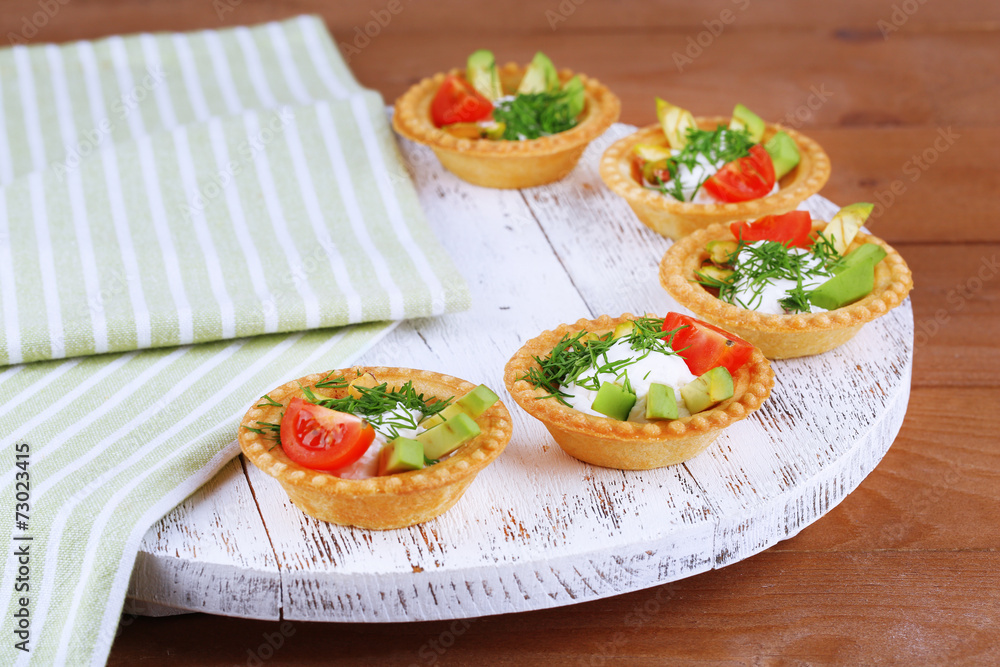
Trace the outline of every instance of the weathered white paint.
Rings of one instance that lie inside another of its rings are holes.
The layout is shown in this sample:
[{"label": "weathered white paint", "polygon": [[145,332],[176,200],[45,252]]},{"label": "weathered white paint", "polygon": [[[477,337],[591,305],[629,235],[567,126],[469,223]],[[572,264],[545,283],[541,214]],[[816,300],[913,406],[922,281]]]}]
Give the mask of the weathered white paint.
[{"label": "weathered white paint", "polygon": [[153,616],[169,615],[177,610],[198,611],[252,618],[278,618],[280,606],[280,579],[276,560],[243,470],[241,458],[230,462],[208,483],[156,524],[146,535],[133,570],[125,612]]},{"label": "weathered white paint", "polygon": [[[670,242],[640,224],[625,203],[603,187],[596,169],[603,148],[633,129],[617,124],[588,150],[579,167],[562,183],[523,191],[496,191],[468,185],[442,170],[428,149],[402,142],[428,219],[470,284],[475,303],[469,312],[403,324],[358,362],[432,369],[487,384],[502,394],[514,417],[514,437],[504,454],[480,476],[455,508],[432,522],[404,530],[377,532],[328,525],[307,517],[292,506],[277,483],[250,465],[243,476],[238,462],[154,527],[145,539],[132,581],[135,611],[156,614],[182,609],[251,617],[337,621],[397,621],[469,617],[557,606],[649,587],[736,562],[797,533],[835,506],[877,465],[899,430],[909,397],[913,327],[910,302],[864,328],[850,344],[819,357],[776,362],[777,383],[771,398],[757,414],[729,429],[708,451],[685,465],[654,471],[628,472],[591,467],[565,455],[540,424],[521,411],[503,391],[502,365],[526,339],[558,324],[605,313],[662,312],[679,308],[658,285],[657,264]],[[816,196],[807,203],[815,217],[827,219],[837,207]]]}]

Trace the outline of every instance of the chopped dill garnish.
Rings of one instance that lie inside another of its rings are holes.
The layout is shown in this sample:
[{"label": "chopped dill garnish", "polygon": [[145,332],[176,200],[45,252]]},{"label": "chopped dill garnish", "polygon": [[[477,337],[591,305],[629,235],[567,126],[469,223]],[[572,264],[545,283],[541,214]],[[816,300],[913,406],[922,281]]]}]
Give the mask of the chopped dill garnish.
[{"label": "chopped dill garnish", "polygon": [[344,376],[340,376],[336,378],[331,378],[333,371],[331,371],[313,386],[316,388],[340,389],[345,388],[349,385],[349,381]]},{"label": "chopped dill garnish", "polygon": [[249,431],[260,434],[272,434],[280,432],[280,423],[265,422],[261,421],[256,421],[257,427],[243,426],[243,428]]},{"label": "chopped dill garnish", "polygon": [[[794,282],[795,286],[788,289],[785,297],[779,300],[780,307],[788,313],[810,312],[811,307],[807,291],[804,286],[807,278],[826,278],[832,275],[834,270],[843,259],[827,238],[819,234],[809,251],[798,248],[792,248],[783,243],[775,241],[746,242],[740,237],[736,253],[731,256],[730,267],[733,272],[723,279],[699,271],[695,273],[697,282],[706,287],[717,290],[719,300],[754,311],[761,305],[764,290],[776,280],[782,279]],[[736,294],[741,291],[749,291],[749,297],[741,298]]]},{"label": "chopped dill garnish", "polygon": [[[611,332],[600,335],[585,331],[565,335],[545,358],[533,357],[539,366],[529,368],[525,374],[519,378],[545,390],[547,394],[538,398],[555,398],[565,405],[572,407],[565,399],[571,395],[560,389],[574,383],[585,389],[598,390],[600,385],[599,374],[614,374],[617,381],[621,381],[625,389],[631,391],[631,382],[628,376],[627,368],[653,353],[672,355],[677,353],[670,347],[670,342],[677,330],[662,331],[663,318],[640,317],[632,320],[632,330],[616,339]],[[612,361],[608,359],[607,354],[611,347],[624,339],[636,354],[623,360]]]},{"label": "chopped dill garnish", "polygon": [[736,273],[731,274],[725,278],[719,278],[696,270],[695,275],[698,283],[706,287],[718,290],[718,298],[732,304],[732,295],[735,290],[735,283]]},{"label": "chopped dill garnish", "polygon": [[274,407],[280,407],[283,405],[281,403],[272,399],[269,395],[265,394],[262,398],[262,402],[257,404],[255,407],[265,407],[269,406]]},{"label": "chopped dill garnish", "polygon": [[573,128],[577,123],[577,117],[571,114],[571,107],[567,101],[568,96],[567,91],[561,90],[556,92],[522,93],[512,99],[500,101],[494,110],[493,115],[494,120],[505,124],[503,139],[508,140],[534,139],[559,133]]},{"label": "chopped dill garnish", "polygon": [[833,243],[832,239],[822,234],[813,235],[813,243],[810,249],[813,254],[820,259],[827,271],[834,272],[844,262],[845,257],[840,255]]},{"label": "chopped dill garnish", "polygon": [[803,312],[808,312],[812,309],[808,298],[808,294],[800,282],[797,286],[792,288],[787,291],[787,296],[779,300],[779,304],[785,311],[790,313]]},{"label": "chopped dill garnish", "polygon": [[[303,393],[309,402],[338,411],[364,417],[376,430],[390,440],[399,437],[399,429],[416,429],[420,421],[442,410],[450,404],[454,397],[449,397],[443,400],[425,396],[414,389],[410,380],[400,386],[391,388],[385,383],[372,387],[357,386],[353,387],[360,395],[356,397],[350,395],[340,398],[328,398],[316,395],[309,387],[303,387]],[[338,378],[326,379],[315,385],[316,388],[334,388],[341,389],[349,386],[349,382],[342,376]]]},{"label": "chopped dill garnish", "polygon": [[[277,423],[271,422],[255,421],[256,426],[241,426],[246,430],[264,436],[273,438],[275,441],[271,448],[276,445],[280,438],[281,419],[280,417]],[[282,407],[282,404],[266,394],[261,397],[261,401],[254,406],[256,407]]]},{"label": "chopped dill garnish", "polygon": [[[271,438],[275,441],[268,449],[269,451],[280,442],[280,434],[281,426],[279,417],[279,422],[275,423],[271,422],[255,421],[256,427],[246,426],[242,426],[245,430]],[[282,404],[277,403],[278,407]],[[261,405],[256,406],[261,408]]]},{"label": "chopped dill garnish", "polygon": [[[693,127],[686,130],[687,143],[677,154],[666,159],[666,168],[670,177],[666,182],[662,181],[646,187],[660,191],[663,195],[668,195],[679,201],[691,201],[684,197],[681,181],[677,177],[679,168],[683,166],[690,171],[697,165],[699,156],[703,155],[713,164],[720,163],[724,164],[749,155],[749,148],[757,143],[751,140],[749,132],[743,129],[730,129],[720,124],[713,130],[704,130]],[[709,174],[697,184],[692,193],[691,200],[702,186],[713,174]]]}]

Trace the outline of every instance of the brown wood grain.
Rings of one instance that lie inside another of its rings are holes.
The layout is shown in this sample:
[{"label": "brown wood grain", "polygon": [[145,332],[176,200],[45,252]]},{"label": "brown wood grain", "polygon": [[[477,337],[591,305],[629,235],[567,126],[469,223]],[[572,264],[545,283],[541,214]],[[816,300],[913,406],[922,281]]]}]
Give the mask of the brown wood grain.
[{"label": "brown wood grain", "polygon": [[[274,664],[411,665],[530,664],[573,665],[701,663],[743,665],[804,664],[994,664],[1000,657],[1000,646],[993,640],[999,630],[995,592],[1000,584],[1000,556],[995,552],[964,553],[961,568],[956,568],[954,553],[933,551],[781,552],[774,549],[734,565],[664,586],[566,608],[459,621],[369,625],[247,621],[201,616],[159,619],[129,618],[116,647],[128,642],[131,652],[113,654],[108,665],[160,664],[168,656],[177,664],[220,665],[245,664],[255,656],[272,655]],[[269,638],[281,647],[270,650]]]},{"label": "brown wood grain", "polygon": [[[1000,81],[1000,60],[996,59],[996,33],[968,30],[945,34],[916,32],[890,36],[886,41],[877,34],[862,39],[835,31],[736,30],[720,34],[688,63],[675,64],[673,53],[685,54],[689,38],[698,38],[698,27],[690,31],[649,29],[631,34],[598,34],[557,31],[544,37],[544,50],[558,66],[580,71],[608,83],[622,101],[623,121],[638,124],[655,123],[654,95],[664,97],[698,115],[728,115],[738,100],[767,119],[783,121],[808,133],[812,127],[989,126],[997,114],[989,104],[996,90],[985,82]],[[527,61],[541,45],[539,35],[517,34],[485,37],[473,32],[459,32],[445,40],[429,41],[424,34],[382,34],[355,53],[347,53],[358,80],[381,90],[390,102],[424,75],[463,65],[469,52],[485,45],[493,49],[499,61]],[[344,51],[350,34],[333,31]],[[967,78],[968,67],[978,72],[976,82]]]},{"label": "brown wood grain", "polygon": [[772,551],[812,552],[817,551],[954,550],[959,543],[964,550],[997,550],[1000,546],[1000,533],[982,527],[1000,523],[1000,448],[995,435],[1000,431],[1000,413],[987,410],[979,419],[969,420],[967,405],[1000,406],[1000,388],[950,388],[934,387],[913,389],[908,411],[900,434],[879,466],[850,496],[823,519],[820,526],[808,527],[797,536],[773,547]]},{"label": "brown wood grain", "polygon": [[[943,32],[990,29],[1000,22],[1000,6],[978,0],[957,0],[947,3],[915,0],[904,5],[900,0],[847,0],[835,3],[817,3],[804,10],[797,0],[707,0],[693,4],[666,0],[618,0],[611,2],[589,0],[509,0],[502,5],[479,8],[461,0],[438,0],[432,3],[415,0],[400,0],[399,10],[384,28],[384,34],[427,33],[451,36],[458,32],[492,35],[514,34],[547,37],[556,32],[647,32],[651,30],[679,31],[693,28],[702,29],[728,9],[740,18],[729,26],[742,29],[833,30],[858,40],[873,34],[883,39],[879,21],[883,21],[889,37],[908,32]],[[319,0],[178,0],[137,2],[133,0],[92,0],[56,3],[61,6],[52,18],[41,26],[47,40],[58,42],[149,30],[191,30],[259,22],[305,13],[320,15],[336,33],[352,34],[354,29],[380,17],[389,6],[390,0],[359,2]],[[4,32],[43,9],[38,0],[6,0],[0,9]]]},{"label": "brown wood grain", "polygon": [[[801,534],[749,560],[670,585],[565,608],[469,621],[360,626],[298,623],[287,625],[196,615],[157,619],[126,617],[109,665],[327,664],[338,656],[344,664],[740,664],[997,664],[1000,660],[998,509],[1000,482],[1000,290],[993,259],[1000,255],[1000,171],[995,167],[1000,143],[1000,3],[981,0],[942,2],[849,0],[835,3],[754,0],[680,72],[673,60],[724,10],[744,4],[721,0],[703,3],[575,0],[497,3],[445,1],[431,4],[402,0],[402,8],[350,61],[359,81],[382,92],[389,103],[419,77],[460,63],[473,48],[492,47],[501,60],[526,59],[541,47],[558,63],[601,78],[623,99],[623,121],[638,124],[653,122],[652,96],[659,94],[702,114],[724,114],[739,100],[769,119],[789,118],[826,147],[835,168],[824,194],[837,202],[886,199],[895,181],[902,190],[871,227],[899,248],[915,273],[913,303],[917,334],[911,405],[900,435],[881,465],[839,506]],[[348,46],[389,4],[387,0],[365,2],[212,0],[72,0],[38,26],[28,42],[65,41],[140,31],[200,29],[259,22],[306,12],[323,14],[338,41]],[[38,0],[13,0],[0,4],[0,28],[5,40],[21,35],[42,9]],[[924,169],[913,164],[950,127],[959,136]],[[808,107],[814,90],[830,91],[827,101]]]},{"label": "brown wood grain", "polygon": [[[1000,244],[897,244],[913,273],[915,286],[912,295],[915,329],[914,386],[979,387],[997,387],[1000,371]],[[993,433],[1000,433],[995,427]]]},{"label": "brown wood grain", "polygon": [[[247,0],[187,0],[141,3],[105,0],[59,4],[51,17],[36,18],[40,3],[20,1],[0,4],[0,28],[9,42],[13,35],[26,43],[59,42],[126,32],[215,28],[234,23],[254,23],[311,11],[323,15],[360,81],[379,90],[391,101],[422,76],[463,64],[469,52],[487,45],[502,60],[527,61],[541,45],[556,63],[610,82],[623,102],[623,121],[635,123],[654,122],[653,95],[662,95],[702,116],[730,113],[736,98],[769,120],[787,119],[805,129],[815,127],[993,125],[995,120],[995,85],[1000,79],[1000,59],[995,57],[1000,11],[986,3],[966,3],[964,10],[949,4],[948,17],[969,16],[968,20],[945,20],[937,4],[923,5],[898,30],[883,38],[876,25],[880,17],[891,17],[894,3],[853,3],[851,10],[836,4],[825,12],[793,12],[791,0],[776,5],[740,0],[704,5],[586,2],[552,31],[543,14],[560,5],[523,2],[502,12],[481,13],[457,2],[425,4],[400,0],[400,10],[369,36],[362,33],[373,12],[384,12],[385,3],[347,3],[334,7],[316,0],[264,3]],[[716,35],[700,36],[720,14],[721,8],[735,12],[732,22]],[[676,65],[674,53],[691,58],[693,63]],[[796,16],[791,25],[776,20],[775,16]],[[479,21],[493,27],[485,33],[474,28]],[[542,35],[531,29],[535,18],[541,23]]]},{"label": "brown wood grain", "polygon": [[[1000,200],[995,195],[1000,189],[1000,171],[993,167],[991,155],[1000,154],[1000,128],[968,128],[956,125],[898,128],[858,128],[818,129],[809,132],[829,153],[833,167],[831,178],[821,194],[836,202],[870,201],[879,205],[868,225],[876,234],[895,244],[918,242],[933,243],[1000,242]],[[954,141],[948,146],[946,137]]]}]

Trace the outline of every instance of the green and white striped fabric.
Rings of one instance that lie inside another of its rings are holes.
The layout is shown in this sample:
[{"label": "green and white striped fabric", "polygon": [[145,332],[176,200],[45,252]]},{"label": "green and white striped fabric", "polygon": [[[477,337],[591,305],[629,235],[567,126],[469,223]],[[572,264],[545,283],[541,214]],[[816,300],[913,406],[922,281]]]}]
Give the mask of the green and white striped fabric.
[{"label": "green and white striped fabric", "polygon": [[147,528],[236,455],[236,424],[254,399],[276,385],[309,372],[343,366],[392,328],[394,320],[458,310],[467,306],[468,288],[428,228],[387,124],[383,100],[355,83],[318,18],[304,17],[257,27],[186,34],[145,35],[63,45],[21,46],[0,50],[0,427],[4,465],[0,467],[0,505],[11,513],[0,529],[8,548],[0,588],[6,602],[1,664],[104,664],[110,649],[138,545]]},{"label": "green and white striped fabric", "polygon": [[280,24],[188,35],[144,35],[61,46],[17,47],[0,51],[0,182],[0,298],[3,322],[0,364],[209,341],[244,336],[437,314],[466,307],[467,290],[424,222],[385,118],[382,98],[353,81],[319,20],[303,18]]}]

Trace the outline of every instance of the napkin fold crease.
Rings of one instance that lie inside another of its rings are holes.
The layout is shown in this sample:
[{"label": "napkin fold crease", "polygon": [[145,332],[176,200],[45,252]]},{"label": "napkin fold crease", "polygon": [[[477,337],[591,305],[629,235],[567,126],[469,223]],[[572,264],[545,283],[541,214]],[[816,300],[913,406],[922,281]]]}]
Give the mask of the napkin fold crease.
[{"label": "napkin fold crease", "polygon": [[237,455],[236,424],[255,399],[274,386],[308,373],[340,367],[379,341],[400,319],[436,315],[468,307],[468,288],[425,221],[386,119],[383,100],[355,82],[319,18],[299,17],[279,23],[199,33],[128,36],[64,45],[17,46],[0,51],[0,434],[0,506],[22,514],[0,526],[8,554],[0,581],[8,639],[0,647],[3,664],[104,664],[111,648],[136,552],[148,527]]}]

